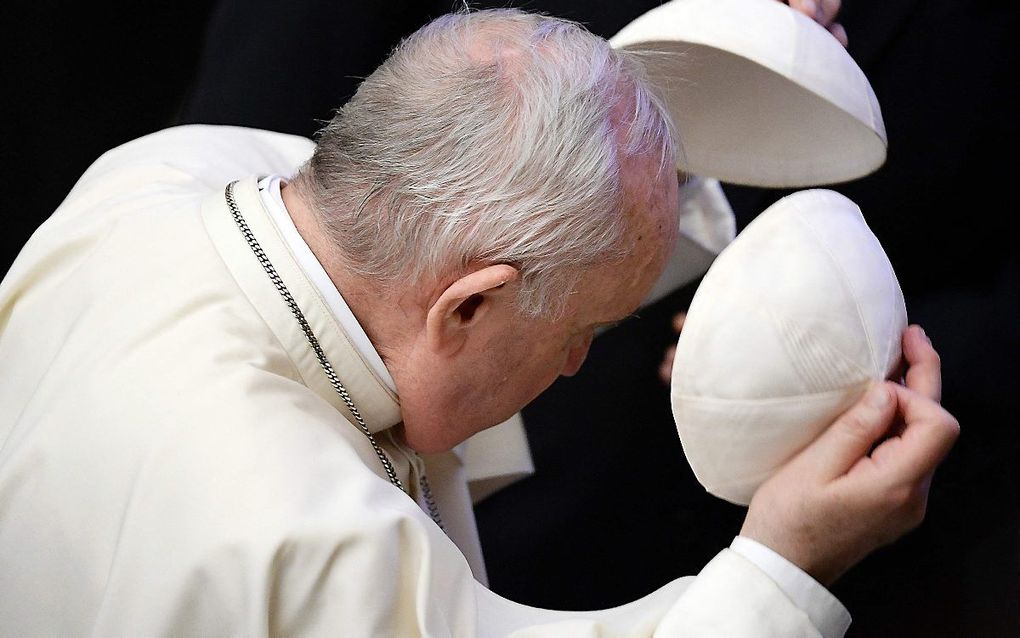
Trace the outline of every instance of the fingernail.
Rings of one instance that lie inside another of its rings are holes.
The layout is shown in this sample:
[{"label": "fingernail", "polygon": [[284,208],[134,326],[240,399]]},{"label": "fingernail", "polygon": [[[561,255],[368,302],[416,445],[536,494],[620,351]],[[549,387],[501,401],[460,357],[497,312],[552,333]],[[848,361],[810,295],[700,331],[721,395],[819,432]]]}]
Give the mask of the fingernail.
[{"label": "fingernail", "polygon": [[919,326],[918,325],[918,329],[921,337],[930,345],[932,344],[931,340],[927,335],[923,328]]},{"label": "fingernail", "polygon": [[883,384],[877,384],[869,390],[865,398],[865,403],[869,406],[876,409],[882,409],[889,403],[889,393]]},{"label": "fingernail", "polygon": [[818,16],[818,6],[814,0],[804,0],[803,7],[805,12],[811,15]]}]

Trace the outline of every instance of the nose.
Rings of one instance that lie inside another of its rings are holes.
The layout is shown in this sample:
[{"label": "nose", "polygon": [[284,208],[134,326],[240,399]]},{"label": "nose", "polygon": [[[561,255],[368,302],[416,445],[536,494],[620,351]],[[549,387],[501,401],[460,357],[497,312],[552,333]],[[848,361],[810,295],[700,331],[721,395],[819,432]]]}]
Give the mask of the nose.
[{"label": "nose", "polygon": [[590,334],[580,343],[571,348],[561,371],[561,376],[569,377],[573,376],[579,371],[585,360],[591,345],[594,334]]}]

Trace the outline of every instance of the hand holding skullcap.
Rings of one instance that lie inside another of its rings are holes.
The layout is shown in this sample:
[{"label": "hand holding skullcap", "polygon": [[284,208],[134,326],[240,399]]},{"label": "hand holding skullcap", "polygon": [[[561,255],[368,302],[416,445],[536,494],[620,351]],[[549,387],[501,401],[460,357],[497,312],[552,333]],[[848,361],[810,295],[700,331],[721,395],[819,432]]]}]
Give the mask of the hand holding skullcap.
[{"label": "hand holding skullcap", "polygon": [[900,366],[900,341],[907,324],[903,296],[889,260],[855,204],[837,192],[810,189],[783,198],[755,219],[716,259],[692,301],[676,350],[671,389],[673,412],[685,454],[700,483],[711,493],[734,503],[748,504],[757,487],[856,401],[872,383],[889,377]]}]

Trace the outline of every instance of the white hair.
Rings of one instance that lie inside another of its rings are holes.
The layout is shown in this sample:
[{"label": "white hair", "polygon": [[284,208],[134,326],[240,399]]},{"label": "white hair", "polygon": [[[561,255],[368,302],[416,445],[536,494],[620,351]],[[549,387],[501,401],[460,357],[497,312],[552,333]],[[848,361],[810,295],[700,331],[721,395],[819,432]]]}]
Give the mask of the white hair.
[{"label": "white hair", "polygon": [[676,147],[667,110],[646,80],[640,60],[568,21],[509,9],[446,14],[405,39],[318,134],[317,148],[294,182],[307,199],[346,266],[355,274],[377,281],[380,287],[421,286],[458,276],[477,264],[509,263],[521,271],[518,310],[530,316],[556,316],[586,267],[621,260],[628,250],[622,206],[621,159],[643,153],[658,152],[661,170],[674,170]]}]

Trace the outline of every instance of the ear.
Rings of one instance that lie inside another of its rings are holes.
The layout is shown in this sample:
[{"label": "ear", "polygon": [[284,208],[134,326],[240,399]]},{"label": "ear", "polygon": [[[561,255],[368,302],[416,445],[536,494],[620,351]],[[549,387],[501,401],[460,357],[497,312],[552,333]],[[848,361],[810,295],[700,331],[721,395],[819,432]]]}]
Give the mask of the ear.
[{"label": "ear", "polygon": [[498,301],[512,294],[503,284],[515,281],[519,278],[519,271],[510,265],[497,264],[469,273],[451,283],[440,295],[430,308],[426,318],[426,334],[430,350],[445,355],[454,354],[463,346],[471,330],[492,311]]}]

